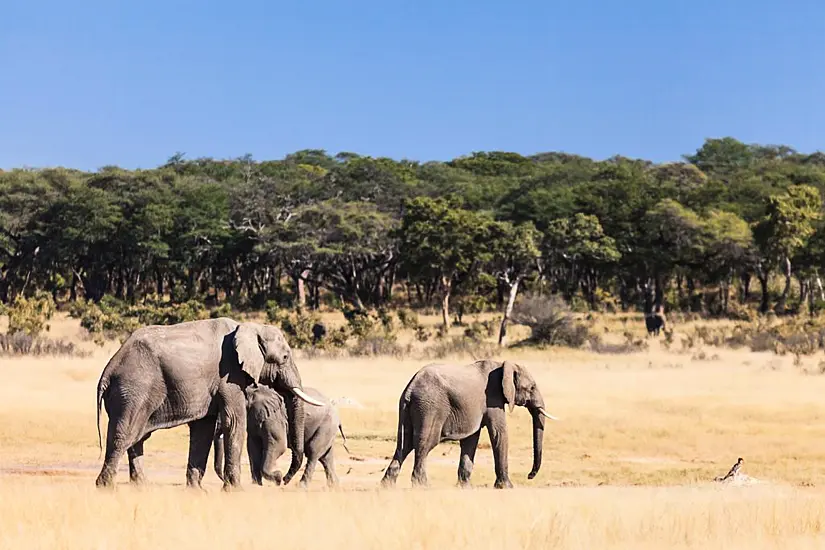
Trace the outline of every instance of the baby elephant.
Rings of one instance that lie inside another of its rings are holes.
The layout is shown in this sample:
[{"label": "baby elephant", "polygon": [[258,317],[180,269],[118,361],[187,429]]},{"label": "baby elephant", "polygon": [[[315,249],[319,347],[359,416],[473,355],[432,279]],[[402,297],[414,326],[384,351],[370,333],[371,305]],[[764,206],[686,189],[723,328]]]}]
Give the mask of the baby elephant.
[{"label": "baby elephant", "polygon": [[[247,388],[247,448],[253,482],[261,485],[264,478],[280,485],[283,479],[282,472],[274,470],[277,459],[288,449],[288,424],[286,407],[282,396],[276,391],[260,384],[255,388]],[[316,463],[320,461],[325,471],[328,487],[337,486],[338,480],[334,466],[333,448],[336,431],[340,431],[347,451],[346,440],[337,411],[327,398],[316,389],[304,386],[304,391],[325,405],[305,407],[305,451],[307,462],[299,485],[305,487],[311,482]],[[214,467],[218,476],[222,477],[224,452],[221,429],[218,425],[214,439]]]}]

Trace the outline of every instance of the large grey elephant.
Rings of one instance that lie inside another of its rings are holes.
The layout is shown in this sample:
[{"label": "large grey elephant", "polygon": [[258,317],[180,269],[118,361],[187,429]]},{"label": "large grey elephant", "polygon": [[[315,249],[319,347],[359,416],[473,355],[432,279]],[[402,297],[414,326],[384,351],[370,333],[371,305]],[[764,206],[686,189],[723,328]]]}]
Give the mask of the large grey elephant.
[{"label": "large grey elephant", "polygon": [[[253,482],[261,486],[264,478],[279,484],[288,484],[292,477],[289,472],[285,478],[275,467],[276,461],[291,445],[288,441],[288,412],[283,398],[280,393],[264,386],[247,388],[247,448]],[[319,460],[324,469],[328,486],[335,487],[338,483],[334,462],[334,442],[337,430],[341,433],[345,450],[349,452],[337,410],[321,392],[311,387],[305,387],[304,392],[324,405],[306,408],[304,412],[305,437],[304,446],[307,462],[299,485],[306,487],[311,481],[316,465]],[[223,479],[224,435],[218,428],[214,438],[214,468],[219,478]]]},{"label": "large grey elephant", "polygon": [[512,410],[515,405],[524,406],[531,412],[533,424],[533,465],[527,479],[533,479],[541,466],[545,417],[558,420],[546,412],[542,396],[532,376],[523,366],[510,362],[483,360],[467,365],[430,364],[420,369],[412,378],[404,390],[399,401],[397,444],[393,458],[382,479],[382,485],[386,487],[394,486],[404,460],[415,449],[415,458],[412,480],[413,485],[427,486],[426,456],[438,443],[445,441],[460,441],[461,453],[458,469],[458,482],[460,486],[468,486],[482,426],[486,427],[491,441],[496,475],[495,488],[512,488],[508,470],[508,436],[505,412],[505,404]]},{"label": "large grey elephant", "polygon": [[225,465],[224,490],[239,486],[241,449],[246,430],[246,401],[244,391],[250,384],[265,384],[285,391],[289,397],[286,405],[292,414],[288,437],[296,449],[290,471],[297,471],[303,459],[304,425],[303,401],[319,407],[323,404],[303,392],[301,377],[288,344],[278,327],[253,323],[239,323],[226,317],[165,326],[155,325],[141,328],[132,333],[104,368],[97,386],[98,435],[100,445],[100,406],[103,401],[109,418],[104,463],[95,484],[99,487],[111,487],[123,452],[128,452],[130,480],[139,484],[145,480],[142,467],[143,445],[153,431],[188,424],[190,436],[187,471],[187,486],[201,488],[217,418],[221,417],[223,434],[228,442]]}]

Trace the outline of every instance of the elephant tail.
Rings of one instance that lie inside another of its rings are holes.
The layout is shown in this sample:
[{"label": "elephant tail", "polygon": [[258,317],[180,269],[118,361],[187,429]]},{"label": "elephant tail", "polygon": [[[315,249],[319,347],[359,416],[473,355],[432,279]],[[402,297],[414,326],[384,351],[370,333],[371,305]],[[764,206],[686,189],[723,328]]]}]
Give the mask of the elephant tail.
[{"label": "elephant tail", "polygon": [[339,420],[338,427],[339,431],[343,439],[343,445],[348,454],[352,454],[351,453],[346,444],[347,439],[343,431],[342,425],[340,421]]},{"label": "elephant tail", "polygon": [[398,425],[397,432],[397,452],[403,452],[403,450],[412,445],[412,423],[409,414],[409,400],[402,398],[399,403]]},{"label": "elephant tail", "polygon": [[102,445],[102,438],[100,426],[100,413],[104,394],[108,387],[109,377],[101,376],[97,386],[96,409],[96,420],[99,444],[99,460],[101,456],[103,448]]}]

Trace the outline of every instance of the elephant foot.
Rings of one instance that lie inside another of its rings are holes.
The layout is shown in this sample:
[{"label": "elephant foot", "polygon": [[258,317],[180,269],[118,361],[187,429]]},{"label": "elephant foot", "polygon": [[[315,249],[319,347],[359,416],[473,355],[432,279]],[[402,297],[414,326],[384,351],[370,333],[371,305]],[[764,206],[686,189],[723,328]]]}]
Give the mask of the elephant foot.
[{"label": "elephant foot", "polygon": [[208,491],[200,485],[198,484],[187,484],[186,486],[186,490],[190,492],[192,493],[190,494],[201,494],[203,495],[208,494]]},{"label": "elephant foot", "polygon": [[240,484],[235,484],[235,485],[228,483],[225,482],[222,487],[222,491],[225,492],[240,492],[244,490]]},{"label": "elephant foot", "polygon": [[494,487],[498,489],[508,489],[513,488],[513,485],[509,479],[505,478],[500,480],[496,480],[494,484]]},{"label": "elephant foot", "polygon": [[413,488],[419,488],[424,489],[428,487],[428,481],[426,477],[420,478],[422,477],[415,477],[415,475],[412,479],[412,483],[411,484]]},{"label": "elephant foot", "polygon": [[96,488],[105,491],[115,491],[115,484],[109,479],[98,477],[95,482]]},{"label": "elephant foot", "polygon": [[147,483],[147,479],[144,475],[140,474],[141,475],[136,475],[130,476],[130,483],[134,486],[139,487],[144,485]]}]

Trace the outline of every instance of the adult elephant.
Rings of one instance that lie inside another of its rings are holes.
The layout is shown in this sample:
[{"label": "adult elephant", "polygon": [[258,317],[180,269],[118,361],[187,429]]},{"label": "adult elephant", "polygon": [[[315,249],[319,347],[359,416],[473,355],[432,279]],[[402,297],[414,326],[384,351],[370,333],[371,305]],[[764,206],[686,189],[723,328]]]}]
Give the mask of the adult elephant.
[{"label": "adult elephant", "polygon": [[382,486],[394,486],[404,460],[415,449],[415,458],[412,480],[413,485],[427,486],[426,456],[438,443],[449,440],[460,441],[461,453],[458,469],[458,482],[462,487],[469,484],[474,458],[482,426],[486,427],[491,441],[496,475],[495,488],[512,488],[508,470],[508,436],[505,409],[505,404],[512,410],[515,405],[524,406],[531,412],[533,423],[533,465],[527,479],[533,479],[541,466],[545,418],[557,419],[546,412],[543,398],[532,376],[524,367],[508,361],[502,362],[483,360],[467,365],[430,364],[419,370],[408,383],[399,400],[399,413],[396,451],[382,479]]},{"label": "adult elephant", "polygon": [[140,484],[144,479],[142,467],[143,444],[153,431],[188,424],[190,437],[187,471],[187,486],[200,488],[206,466],[217,419],[220,415],[224,436],[227,443],[224,482],[224,490],[240,485],[240,457],[246,431],[246,402],[244,391],[248,385],[261,383],[286,391],[292,421],[289,427],[290,442],[294,445],[293,466],[297,471],[303,458],[304,426],[303,401],[318,406],[323,405],[305,393],[290,347],[280,330],[273,326],[250,323],[239,323],[227,317],[168,325],[154,325],[141,328],[132,333],[104,368],[97,386],[98,435],[100,444],[100,405],[104,402],[109,419],[104,463],[95,484],[99,487],[112,487],[122,453],[128,452],[131,482]]}]

